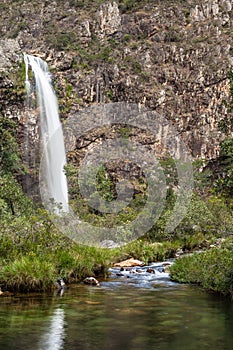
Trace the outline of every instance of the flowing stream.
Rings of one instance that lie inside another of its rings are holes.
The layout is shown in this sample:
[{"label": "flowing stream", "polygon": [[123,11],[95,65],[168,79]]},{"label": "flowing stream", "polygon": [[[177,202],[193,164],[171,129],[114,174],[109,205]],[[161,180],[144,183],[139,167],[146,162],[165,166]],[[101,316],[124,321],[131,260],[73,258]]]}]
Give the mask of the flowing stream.
[{"label": "flowing stream", "polygon": [[47,63],[38,57],[26,54],[24,54],[24,59],[26,67],[26,79],[25,83],[27,91],[27,101],[30,101],[34,86],[30,81],[29,76],[29,67],[32,70],[35,82],[35,90],[38,103],[40,118],[41,142],[41,155],[40,186],[41,194],[47,208],[49,207],[58,213],[62,210],[64,212],[68,212],[68,193],[66,177],[64,173],[64,167],[66,163],[66,157],[64,144],[62,127],[59,119],[57,99],[53,89]]},{"label": "flowing stream", "polygon": [[56,292],[49,294],[18,295],[6,297],[0,296],[0,349],[9,350],[100,350],[149,350],[153,349],[166,350],[203,350],[232,350],[233,338],[233,306],[230,301],[207,293],[194,286],[176,284],[170,281],[168,275],[161,270],[159,264],[154,264],[156,274],[150,274],[143,271],[133,274],[123,271],[122,276],[118,276],[120,269],[113,269],[111,278],[100,282],[100,287],[87,286],[83,284],[69,286],[62,296]]}]

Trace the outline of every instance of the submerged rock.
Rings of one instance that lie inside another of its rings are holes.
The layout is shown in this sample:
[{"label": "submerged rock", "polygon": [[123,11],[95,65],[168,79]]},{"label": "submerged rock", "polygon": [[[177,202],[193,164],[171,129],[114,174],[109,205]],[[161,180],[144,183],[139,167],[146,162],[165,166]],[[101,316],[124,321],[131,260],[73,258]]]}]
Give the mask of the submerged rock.
[{"label": "submerged rock", "polygon": [[123,273],[119,272],[120,273],[116,273],[116,276],[125,276]]},{"label": "submerged rock", "polygon": [[157,271],[161,273],[165,273],[166,269],[163,267],[158,267]]},{"label": "submerged rock", "polygon": [[150,273],[155,274],[155,270],[152,268],[147,268],[146,272]]}]

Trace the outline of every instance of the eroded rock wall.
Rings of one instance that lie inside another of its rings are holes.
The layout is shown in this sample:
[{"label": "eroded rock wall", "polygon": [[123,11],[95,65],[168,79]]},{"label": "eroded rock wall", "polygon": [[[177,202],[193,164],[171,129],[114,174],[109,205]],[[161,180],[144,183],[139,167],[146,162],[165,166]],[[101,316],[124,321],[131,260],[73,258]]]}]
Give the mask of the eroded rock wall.
[{"label": "eroded rock wall", "polygon": [[[123,101],[139,103],[148,108],[155,110],[173,123],[182,138],[190,148],[194,158],[214,158],[218,154],[219,144],[226,135],[219,130],[218,123],[229,115],[225,102],[229,100],[229,86],[228,73],[232,68],[233,62],[232,51],[233,2],[229,0],[187,1],[178,0],[174,1],[139,1],[130,8],[124,5],[124,1],[95,2],[67,1],[44,1],[39,2],[33,1],[5,1],[1,3],[0,44],[0,91],[1,113],[18,121],[22,147],[24,143],[24,135],[28,133],[32,143],[38,141],[38,129],[37,114],[34,110],[28,111],[24,102],[22,52],[26,52],[38,55],[47,61],[51,69],[55,88],[58,96],[62,120],[74,115],[84,108],[92,104]],[[97,138],[90,134],[91,142]],[[29,126],[24,125],[29,119]]]}]

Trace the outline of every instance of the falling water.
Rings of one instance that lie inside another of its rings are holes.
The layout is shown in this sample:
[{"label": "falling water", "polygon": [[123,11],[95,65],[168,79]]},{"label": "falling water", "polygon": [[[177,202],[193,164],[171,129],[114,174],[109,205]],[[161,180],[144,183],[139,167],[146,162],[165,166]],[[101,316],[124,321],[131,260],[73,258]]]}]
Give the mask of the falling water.
[{"label": "falling water", "polygon": [[67,181],[64,172],[64,167],[66,163],[66,158],[63,135],[62,127],[59,119],[57,99],[51,84],[50,72],[49,74],[47,63],[38,57],[26,54],[24,54],[24,59],[26,67],[26,79],[25,83],[27,91],[27,97],[29,100],[33,88],[30,82],[28,73],[30,65],[35,79],[36,90],[36,94],[39,108],[40,118],[42,158],[43,158],[43,189],[46,193],[46,199],[55,204],[55,209],[53,204],[53,210],[58,213],[61,209],[64,212],[68,212],[68,196]]}]

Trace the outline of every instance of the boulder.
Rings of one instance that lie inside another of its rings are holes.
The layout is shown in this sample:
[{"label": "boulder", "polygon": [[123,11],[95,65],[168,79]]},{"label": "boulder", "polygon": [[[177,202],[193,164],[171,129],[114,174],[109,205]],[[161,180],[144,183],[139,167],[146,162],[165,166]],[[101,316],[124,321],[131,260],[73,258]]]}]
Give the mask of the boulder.
[{"label": "boulder", "polygon": [[144,266],[145,264],[145,263],[141,261],[136,259],[131,258],[126,260],[125,260],[114,264],[114,267],[127,267]]},{"label": "boulder", "polygon": [[84,284],[92,285],[94,286],[98,286],[100,285],[98,281],[98,280],[93,277],[86,277],[83,282],[84,282]]}]

